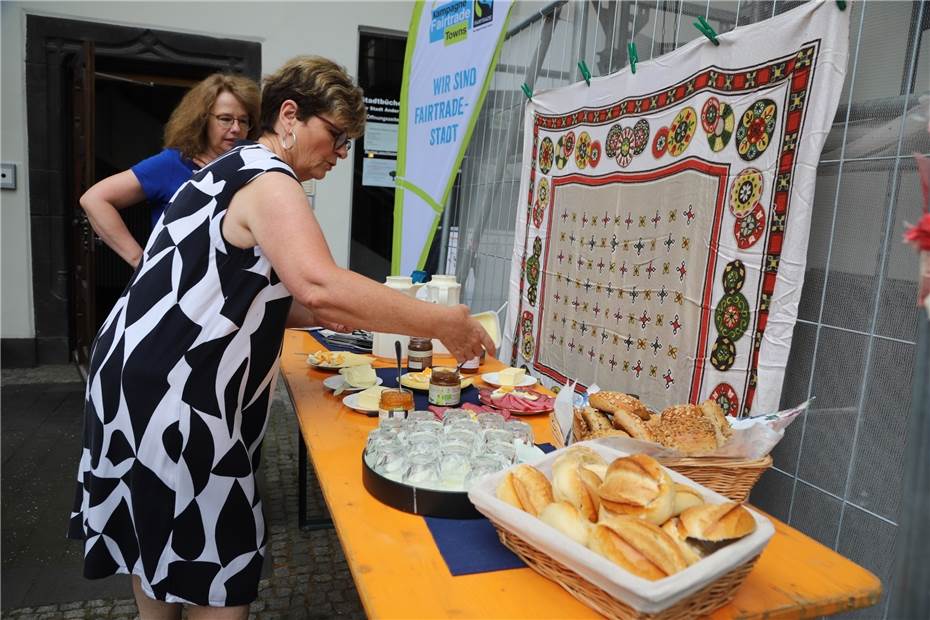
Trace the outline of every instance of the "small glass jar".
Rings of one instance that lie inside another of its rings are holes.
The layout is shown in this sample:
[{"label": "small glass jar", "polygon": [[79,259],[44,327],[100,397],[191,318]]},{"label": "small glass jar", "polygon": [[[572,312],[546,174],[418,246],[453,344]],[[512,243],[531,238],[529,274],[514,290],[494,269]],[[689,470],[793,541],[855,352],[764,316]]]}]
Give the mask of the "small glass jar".
[{"label": "small glass jar", "polygon": [[475,357],[467,361],[462,364],[460,371],[463,374],[477,374],[479,370],[480,362],[480,357]]},{"label": "small glass jar", "polygon": [[461,399],[461,378],[455,369],[437,367],[432,369],[429,387],[429,395],[428,399],[431,404],[439,406],[454,406],[459,404]]},{"label": "small glass jar", "polygon": [[398,387],[397,389],[386,389],[381,392],[379,406],[379,417],[382,421],[387,418],[405,418],[408,411],[415,409],[413,393]]},{"label": "small glass jar", "polygon": [[412,337],[409,341],[407,355],[408,361],[407,366],[409,371],[416,372],[420,372],[432,366],[433,349],[431,339],[427,338]]}]

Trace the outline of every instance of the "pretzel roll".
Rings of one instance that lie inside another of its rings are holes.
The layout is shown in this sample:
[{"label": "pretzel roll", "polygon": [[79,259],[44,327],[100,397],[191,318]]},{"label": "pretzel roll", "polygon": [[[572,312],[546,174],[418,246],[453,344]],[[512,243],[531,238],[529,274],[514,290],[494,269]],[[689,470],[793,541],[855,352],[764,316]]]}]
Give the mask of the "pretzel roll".
[{"label": "pretzel roll", "polygon": [[597,524],[590,534],[588,547],[637,576],[651,580],[657,580],[674,574],[686,568],[688,563],[677,543],[665,532],[655,525],[637,519],[621,517],[611,524]]},{"label": "pretzel roll", "polygon": [[589,397],[589,404],[593,407],[613,415],[620,411],[624,411],[630,414],[635,415],[644,420],[648,420],[650,416],[650,412],[640,400],[634,397],[621,392],[599,391]]},{"label": "pretzel roll", "polygon": [[590,522],[572,505],[566,502],[556,501],[546,506],[539,515],[539,519],[582,545],[587,545],[591,526]]},{"label": "pretzel roll", "polygon": [[682,512],[679,518],[686,536],[701,541],[716,542],[741,538],[753,532],[756,527],[755,521],[750,513],[740,504],[733,502],[727,502],[720,504],[706,504],[690,508]]},{"label": "pretzel roll", "polygon": [[675,492],[673,516],[678,516],[685,510],[692,507],[700,505],[705,503],[703,498],[698,491],[687,485],[674,483]]},{"label": "pretzel roll", "polygon": [[514,468],[509,474],[512,479],[513,489],[524,511],[538,517],[544,508],[553,501],[552,487],[549,481],[542,472],[529,465],[523,464]]},{"label": "pretzel roll", "polygon": [[679,518],[673,517],[660,527],[664,531],[677,543],[682,553],[689,565],[693,564],[700,560],[704,555],[701,548],[688,542],[686,534],[683,529]]}]

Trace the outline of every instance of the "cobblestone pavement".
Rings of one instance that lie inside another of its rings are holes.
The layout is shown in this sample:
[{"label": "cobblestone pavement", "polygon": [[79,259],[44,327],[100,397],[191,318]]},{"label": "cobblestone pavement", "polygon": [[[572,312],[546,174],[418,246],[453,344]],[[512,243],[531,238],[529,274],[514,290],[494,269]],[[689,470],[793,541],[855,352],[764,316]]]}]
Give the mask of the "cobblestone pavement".
[{"label": "cobblestone pavement", "polygon": [[[291,619],[337,619],[364,618],[364,612],[335,531],[331,529],[309,532],[301,531],[297,525],[297,431],[295,415],[281,380],[275,395],[263,449],[264,488],[263,493],[268,528],[271,566],[266,566],[267,577],[259,583],[259,598],[251,606],[249,617],[262,620]],[[62,619],[127,620],[138,617],[134,600],[128,598],[81,601],[2,610],[2,617],[20,620]],[[3,370],[3,385],[47,382],[55,376],[54,382],[74,381],[71,367],[60,367],[51,371],[47,368],[27,371]],[[308,509],[310,514],[325,514],[325,506],[311,468],[309,475]],[[67,378],[61,379],[61,371],[67,373]]]}]

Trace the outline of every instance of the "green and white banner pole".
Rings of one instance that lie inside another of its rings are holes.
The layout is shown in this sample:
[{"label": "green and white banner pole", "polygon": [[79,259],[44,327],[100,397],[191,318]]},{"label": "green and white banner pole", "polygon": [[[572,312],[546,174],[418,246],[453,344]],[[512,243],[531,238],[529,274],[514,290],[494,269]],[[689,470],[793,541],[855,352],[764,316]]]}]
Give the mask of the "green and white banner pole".
[{"label": "green and white banner pole", "polygon": [[511,0],[454,0],[443,2],[437,0],[432,2],[417,1],[414,8],[406,48],[401,96],[393,235],[392,274],[407,275],[423,266],[489,86],[501,49],[512,4]]}]

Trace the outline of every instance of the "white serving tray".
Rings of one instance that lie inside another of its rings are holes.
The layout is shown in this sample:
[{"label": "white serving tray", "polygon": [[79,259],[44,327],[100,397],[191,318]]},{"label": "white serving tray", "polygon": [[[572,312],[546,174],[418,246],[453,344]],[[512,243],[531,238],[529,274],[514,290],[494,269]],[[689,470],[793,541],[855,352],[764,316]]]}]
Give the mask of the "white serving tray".
[{"label": "white serving tray", "polygon": [[[651,581],[635,576],[527,513],[499,500],[495,494],[497,486],[508,470],[486,476],[469,490],[469,498],[480,512],[533,546],[577,573],[612,596],[641,612],[656,613],[668,608],[684,598],[704,588],[723,575],[750,560],[762,551],[775,532],[773,525],[768,519],[747,506],[756,523],[755,532],[717,551],[677,574],[657,581]],[[666,467],[673,480],[696,488],[708,503],[723,503],[731,500]],[[583,442],[573,445],[585,445],[597,451],[608,461],[629,454],[600,444],[596,440]],[[551,480],[552,462],[568,448],[554,451],[534,465]]]}]

